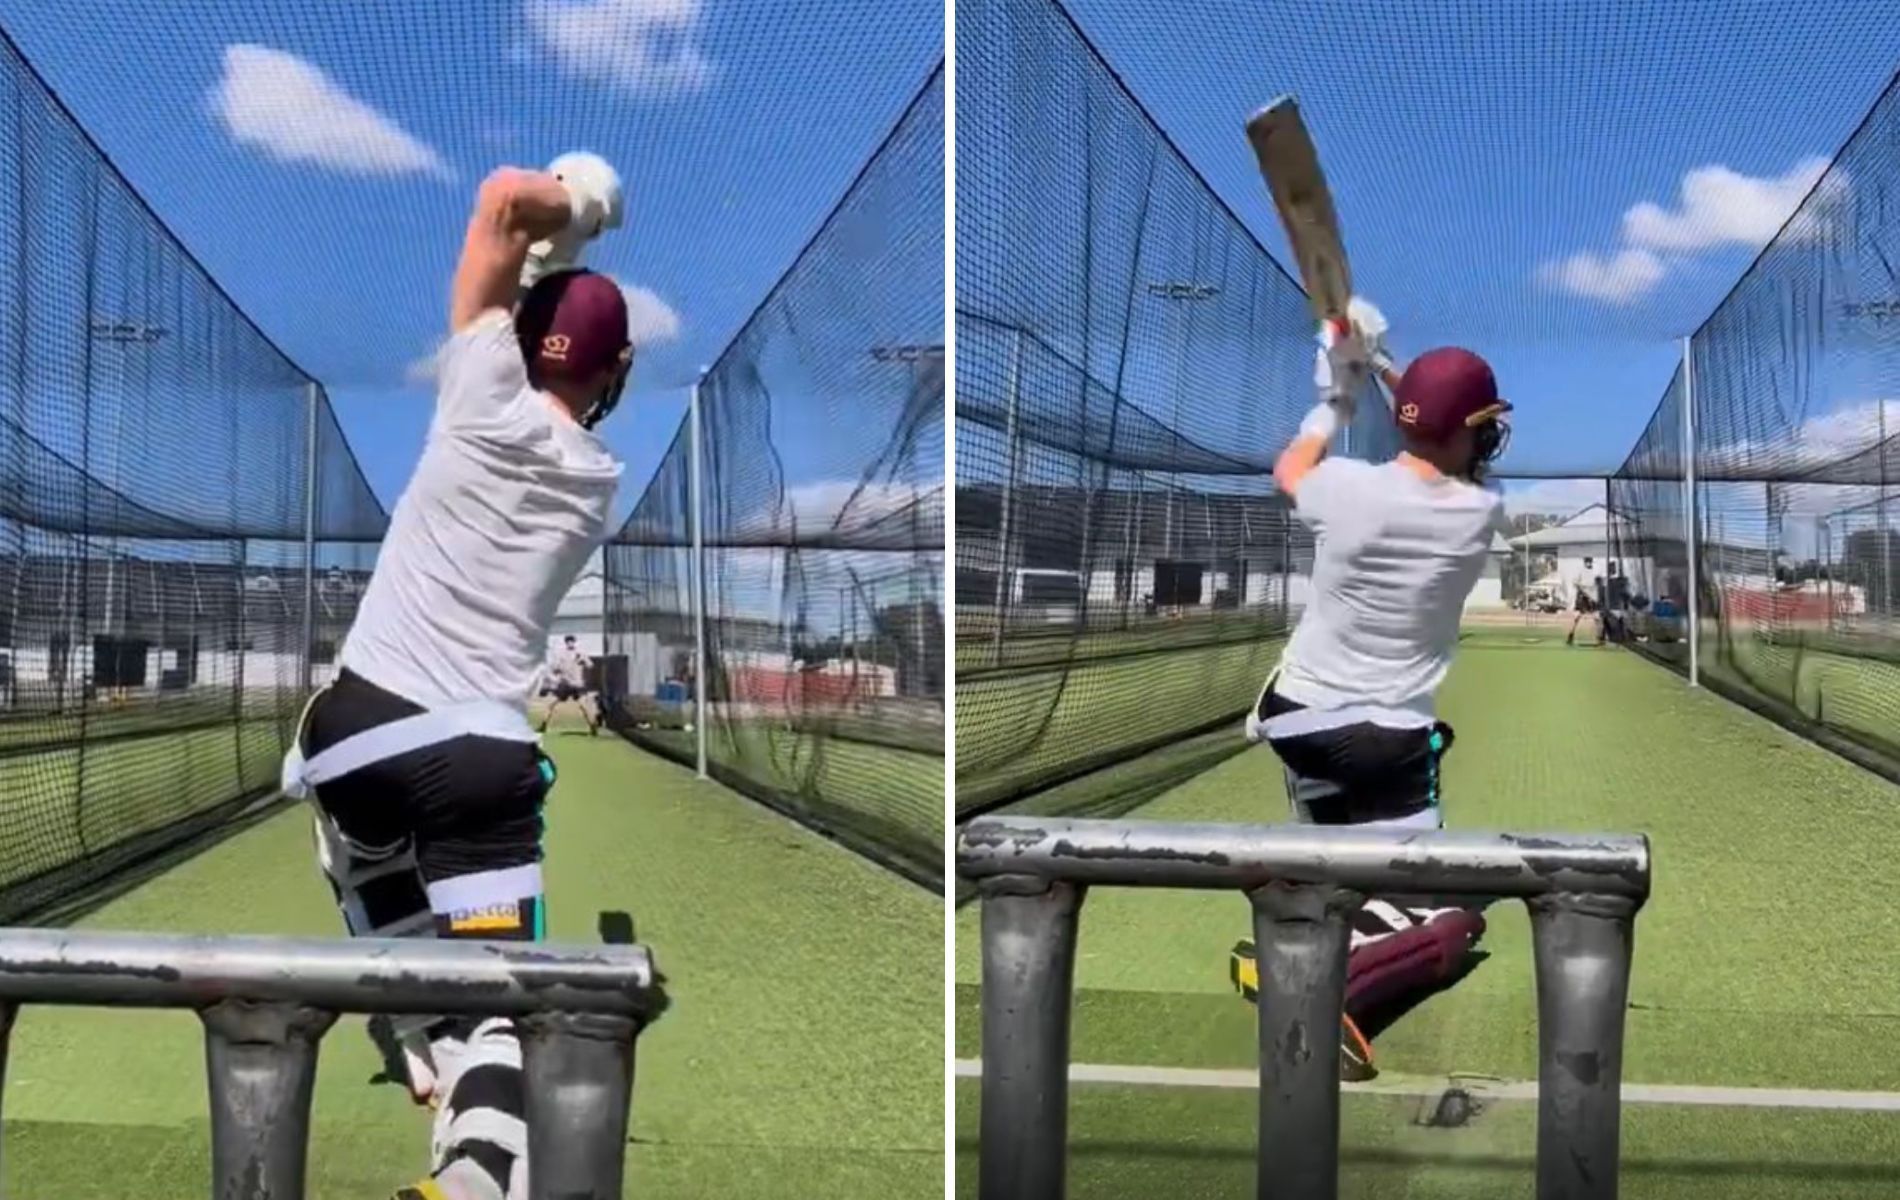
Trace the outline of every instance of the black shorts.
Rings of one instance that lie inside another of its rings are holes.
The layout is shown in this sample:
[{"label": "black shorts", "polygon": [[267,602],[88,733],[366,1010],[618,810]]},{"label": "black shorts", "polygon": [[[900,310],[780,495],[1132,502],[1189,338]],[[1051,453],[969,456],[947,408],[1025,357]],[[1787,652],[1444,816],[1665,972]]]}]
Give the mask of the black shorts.
[{"label": "black shorts", "polygon": [[575,701],[583,698],[588,694],[586,688],[568,683],[557,683],[552,691],[553,701],[558,702]]},{"label": "black shorts", "polygon": [[1598,611],[1599,606],[1596,600],[1586,593],[1579,593],[1574,600],[1574,611],[1581,614],[1590,614]]},{"label": "black shorts", "polygon": [[[423,879],[429,883],[541,862],[542,807],[554,777],[553,765],[535,743],[465,734],[377,762],[317,786],[316,801],[349,839],[372,847],[412,840]],[[421,707],[346,670],[313,701],[302,734],[301,750],[308,759],[360,732],[425,711]]]},{"label": "black shorts", "polygon": [[[1440,721],[1429,727],[1397,729],[1369,723],[1354,723],[1291,736],[1269,737],[1269,743],[1285,765],[1288,795],[1303,822],[1327,825],[1353,825],[1410,818],[1437,808],[1440,801],[1440,765],[1454,738],[1452,727]],[[1269,688],[1262,696],[1257,714],[1262,721],[1304,709]]]}]

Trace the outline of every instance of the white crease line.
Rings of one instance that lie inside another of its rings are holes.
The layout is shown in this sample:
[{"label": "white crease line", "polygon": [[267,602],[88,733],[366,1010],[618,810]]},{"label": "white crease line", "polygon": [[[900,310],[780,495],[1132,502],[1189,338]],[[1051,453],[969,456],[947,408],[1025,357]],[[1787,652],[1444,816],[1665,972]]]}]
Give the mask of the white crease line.
[{"label": "white crease line", "polygon": [[[1640,1104],[1846,1111],[1900,1112],[1900,1092],[1641,1084],[1624,1084],[1621,1091],[1623,1101]],[[1258,1072],[1247,1070],[1192,1069],[1126,1065],[1072,1064],[1069,1073],[1071,1083],[1246,1090],[1258,1089]],[[1435,1097],[1454,1084],[1466,1085],[1481,1099],[1529,1101],[1537,1099],[1536,1082],[1445,1079],[1410,1076],[1366,1083],[1341,1083],[1344,1093],[1414,1097]],[[953,1067],[958,1078],[978,1078],[982,1074],[980,1060],[958,1059]]]}]

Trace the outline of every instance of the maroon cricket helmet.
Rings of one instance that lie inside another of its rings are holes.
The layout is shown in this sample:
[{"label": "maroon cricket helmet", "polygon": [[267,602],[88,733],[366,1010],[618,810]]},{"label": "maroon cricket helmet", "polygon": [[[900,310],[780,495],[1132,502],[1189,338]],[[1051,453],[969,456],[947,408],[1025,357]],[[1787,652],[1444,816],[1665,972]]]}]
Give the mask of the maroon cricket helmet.
[{"label": "maroon cricket helmet", "polygon": [[522,298],[516,317],[516,332],[533,380],[562,379],[581,383],[624,363],[629,349],[629,320],[626,300],[619,286],[606,276],[586,270],[570,270],[550,274],[537,281]]},{"label": "maroon cricket helmet", "polygon": [[1446,347],[1431,350],[1412,361],[1400,379],[1394,398],[1396,415],[1400,428],[1426,442],[1446,442],[1461,428],[1478,427],[1513,408],[1500,397],[1494,372],[1481,356],[1462,348]]}]

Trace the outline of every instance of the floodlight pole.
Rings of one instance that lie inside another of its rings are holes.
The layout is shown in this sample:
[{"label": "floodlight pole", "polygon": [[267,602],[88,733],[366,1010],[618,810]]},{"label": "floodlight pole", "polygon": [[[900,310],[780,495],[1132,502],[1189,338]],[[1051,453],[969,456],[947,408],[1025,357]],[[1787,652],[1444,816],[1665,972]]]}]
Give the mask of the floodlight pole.
[{"label": "floodlight pole", "polygon": [[702,417],[701,398],[705,375],[703,369],[692,386],[690,405],[690,479],[692,526],[692,562],[694,606],[694,717],[696,748],[696,772],[699,779],[708,779],[708,754],[706,684],[708,665],[706,661],[706,609],[707,605],[703,521],[704,474],[702,448]]},{"label": "floodlight pole", "polygon": [[1684,503],[1686,569],[1686,613],[1689,661],[1688,666],[1688,682],[1690,687],[1699,687],[1699,654],[1698,543],[1696,481],[1695,386],[1692,335],[1682,338],[1682,356],[1684,387],[1683,409],[1685,494]]},{"label": "floodlight pole", "polygon": [[318,419],[321,394],[318,384],[313,380],[306,384],[306,432],[304,554],[302,689],[307,695],[314,683],[315,592],[315,571],[316,567],[315,532],[318,508]]}]

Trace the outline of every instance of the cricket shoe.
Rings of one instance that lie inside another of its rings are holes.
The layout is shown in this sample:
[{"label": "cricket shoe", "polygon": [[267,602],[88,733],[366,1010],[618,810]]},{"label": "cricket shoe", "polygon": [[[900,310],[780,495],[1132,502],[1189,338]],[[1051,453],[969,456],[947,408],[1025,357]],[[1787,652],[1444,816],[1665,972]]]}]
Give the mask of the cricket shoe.
[{"label": "cricket shoe", "polygon": [[[1374,1060],[1372,1046],[1349,1014],[1341,1013],[1340,1080],[1347,1082],[1363,1082],[1375,1078],[1378,1073]],[[1250,939],[1241,939],[1230,953],[1229,973],[1231,983],[1246,1001],[1258,1003],[1259,974],[1254,942]]]}]

